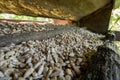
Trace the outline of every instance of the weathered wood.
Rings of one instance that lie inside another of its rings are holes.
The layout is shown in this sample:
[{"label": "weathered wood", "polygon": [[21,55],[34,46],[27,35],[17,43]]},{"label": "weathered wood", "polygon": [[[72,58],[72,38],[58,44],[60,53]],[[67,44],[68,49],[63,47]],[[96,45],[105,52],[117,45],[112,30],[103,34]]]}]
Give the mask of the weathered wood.
[{"label": "weathered wood", "polygon": [[103,7],[111,2],[111,0],[96,0],[98,1],[94,0],[0,0],[0,12],[3,13],[12,13],[21,15],[36,16],[43,16],[57,18],[63,19],[67,19],[77,21],[81,18],[92,13],[97,10]]},{"label": "weathered wood", "polygon": [[[72,0],[1,0],[0,3],[0,12],[3,13],[12,13],[22,15],[35,16],[39,16],[55,18],[68,20],[75,21],[77,23],[79,20],[80,24],[77,26],[84,26],[91,30],[95,32],[102,33],[106,33],[108,29],[108,27],[110,16],[113,6],[115,0],[74,0],[76,1]],[[106,8],[107,4],[109,7]]]},{"label": "weathered wood", "polygon": [[106,34],[104,33],[107,33],[109,25],[110,15],[111,17],[111,10],[112,12],[114,2],[111,2],[111,4],[109,4],[102,9],[99,10],[93,13],[88,16],[83,17],[79,22],[80,22],[80,26],[85,27],[86,27],[94,32]]},{"label": "weathered wood", "polygon": [[93,55],[91,63],[90,63],[87,71],[85,75],[84,80],[120,80],[120,57],[117,53],[117,50],[115,46],[113,46],[113,43],[111,43],[106,46],[104,46],[98,47],[97,53],[94,55]]}]

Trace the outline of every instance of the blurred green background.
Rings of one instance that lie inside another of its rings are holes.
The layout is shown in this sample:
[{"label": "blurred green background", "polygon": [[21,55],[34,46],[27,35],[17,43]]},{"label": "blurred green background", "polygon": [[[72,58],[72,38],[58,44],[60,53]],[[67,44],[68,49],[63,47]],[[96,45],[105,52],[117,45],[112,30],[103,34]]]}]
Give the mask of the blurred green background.
[{"label": "blurred green background", "polygon": [[20,20],[31,20],[40,21],[44,21],[51,22],[52,20],[52,19],[40,17],[34,17],[28,16],[18,15],[12,14],[2,13],[4,14],[0,14],[0,19],[7,19]]}]

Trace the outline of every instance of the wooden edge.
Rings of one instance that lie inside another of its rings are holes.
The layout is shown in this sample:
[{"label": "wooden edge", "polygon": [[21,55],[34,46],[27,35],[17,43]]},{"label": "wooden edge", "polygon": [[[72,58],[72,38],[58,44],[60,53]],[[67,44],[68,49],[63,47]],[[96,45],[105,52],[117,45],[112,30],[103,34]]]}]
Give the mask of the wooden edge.
[{"label": "wooden edge", "polygon": [[112,10],[114,5],[114,0],[112,0],[111,3],[110,3],[101,9],[100,9],[93,13],[89,15],[84,17],[79,21],[79,25],[82,27],[86,27],[90,30],[94,32],[105,34],[108,32],[108,28],[111,15]]},{"label": "wooden edge", "polygon": [[43,21],[35,20],[20,20],[8,19],[0,19],[0,23],[7,23],[7,22],[11,23],[18,24],[31,23],[43,24],[47,22],[48,23],[47,21]]}]

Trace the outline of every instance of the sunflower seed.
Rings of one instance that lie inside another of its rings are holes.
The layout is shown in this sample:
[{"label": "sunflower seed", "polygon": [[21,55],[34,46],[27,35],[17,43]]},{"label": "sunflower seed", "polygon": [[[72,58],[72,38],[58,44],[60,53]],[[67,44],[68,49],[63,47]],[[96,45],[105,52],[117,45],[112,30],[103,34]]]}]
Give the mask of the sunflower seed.
[{"label": "sunflower seed", "polygon": [[33,72],[34,70],[34,68],[31,68],[29,69],[25,72],[24,77],[25,78],[29,77]]}]

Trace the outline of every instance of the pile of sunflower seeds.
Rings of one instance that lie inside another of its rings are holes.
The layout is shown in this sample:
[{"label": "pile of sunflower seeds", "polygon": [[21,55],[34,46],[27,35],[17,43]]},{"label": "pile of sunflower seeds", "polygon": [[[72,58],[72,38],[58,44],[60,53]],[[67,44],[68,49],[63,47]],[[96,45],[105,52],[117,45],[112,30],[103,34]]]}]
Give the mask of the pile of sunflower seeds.
[{"label": "pile of sunflower seeds", "polygon": [[[103,45],[103,41],[99,40],[103,37],[105,36],[97,34],[96,34],[89,31],[85,29],[81,28],[80,29],[76,31],[74,30],[57,35],[56,36],[56,37],[45,40],[40,41],[38,40],[31,41],[31,40],[24,42],[19,43],[21,44],[15,44],[13,43],[10,45],[5,46],[0,48],[0,80],[77,80],[81,79],[84,74],[88,64],[90,60],[91,55],[93,55],[97,49],[98,46]],[[31,26],[32,27],[27,26],[29,27],[25,27],[25,29],[29,29],[27,30],[28,32],[30,28],[32,30],[34,30],[35,27]],[[16,29],[22,31],[22,27],[23,28],[21,25],[20,29]],[[8,30],[9,33],[12,33],[12,31]],[[0,31],[1,32],[1,30],[5,30],[4,29],[0,29]],[[6,35],[4,33],[0,33],[2,34]],[[17,27],[13,26],[16,28],[19,28]]]},{"label": "pile of sunflower seeds", "polygon": [[42,28],[41,25],[36,23],[37,24],[31,24],[33,23],[27,24],[22,23],[24,24],[17,23],[19,24],[11,23],[2,23],[1,21],[0,26],[0,36],[10,34],[20,33],[24,33],[32,31],[38,32],[39,31],[48,31],[53,29],[49,27],[46,27],[50,25],[42,25]]}]

